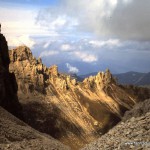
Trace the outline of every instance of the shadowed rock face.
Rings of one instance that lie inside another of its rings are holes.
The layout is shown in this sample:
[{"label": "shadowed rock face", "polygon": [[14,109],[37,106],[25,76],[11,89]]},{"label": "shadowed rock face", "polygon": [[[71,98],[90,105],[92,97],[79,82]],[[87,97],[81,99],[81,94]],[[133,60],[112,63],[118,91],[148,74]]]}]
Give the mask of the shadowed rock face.
[{"label": "shadowed rock face", "polygon": [[5,38],[1,33],[0,36],[0,106],[4,107],[7,110],[16,116],[22,118],[21,106],[18,101],[17,92],[18,89],[15,76],[14,73],[10,73],[9,70],[9,65],[10,61],[9,57],[8,50],[7,42]]},{"label": "shadowed rock face", "polygon": [[86,79],[82,82],[78,82],[74,79],[67,75],[59,73],[57,66],[53,66],[49,68],[43,65],[41,59],[35,59],[32,54],[29,48],[22,46],[15,49],[9,51],[10,59],[11,60],[10,67],[11,72],[14,72],[16,76],[18,85],[18,93],[19,99],[23,107],[23,111],[26,122],[36,129],[42,132],[47,133],[58,139],[64,143],[71,146],[74,149],[78,149],[85,144],[97,139],[100,135],[105,133],[117,123],[120,121],[125,111],[131,109],[138,100],[138,98],[134,92],[129,93],[125,87],[118,86],[108,69],[106,72],[99,72],[96,76],[92,76]]}]

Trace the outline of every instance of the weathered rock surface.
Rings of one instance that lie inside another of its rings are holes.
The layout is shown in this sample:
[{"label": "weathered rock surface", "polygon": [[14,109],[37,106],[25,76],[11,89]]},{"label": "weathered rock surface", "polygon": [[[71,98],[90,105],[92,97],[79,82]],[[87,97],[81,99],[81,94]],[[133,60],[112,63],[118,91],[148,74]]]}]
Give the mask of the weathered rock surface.
[{"label": "weathered rock surface", "polygon": [[33,57],[31,52],[29,48],[20,46],[16,49],[12,50],[9,51],[9,55],[10,57],[11,63],[9,67],[10,71],[15,73],[17,80],[19,91],[20,92],[24,94],[31,93],[29,92],[36,91],[42,93],[44,93],[45,82],[47,78],[46,74],[47,68],[42,64],[40,59],[37,60]]},{"label": "weathered rock surface", "polygon": [[106,70],[106,72],[99,72],[96,76],[92,76],[86,79],[82,82],[78,82],[74,79],[67,75],[59,73],[57,66],[53,66],[48,68],[42,64],[41,59],[35,59],[32,54],[29,48],[25,47],[19,47],[9,51],[10,58],[11,62],[10,67],[11,72],[15,73],[17,79],[19,92],[18,93],[19,99],[23,107],[24,116],[27,123],[36,129],[42,132],[47,133],[58,139],[64,143],[71,146],[74,149],[78,149],[85,144],[90,142],[96,139],[106,132],[116,124],[120,121],[125,111],[131,109],[138,99],[134,93],[128,93],[128,91],[121,87],[117,85],[109,70]]},{"label": "weathered rock surface", "polygon": [[44,150],[69,150],[70,148],[64,145],[47,135],[41,133],[30,127],[26,124],[15,117],[11,114],[9,113],[1,107],[0,108],[0,149],[3,150]]},{"label": "weathered rock surface", "polygon": [[16,116],[21,118],[22,116],[21,110],[21,106],[18,101],[17,92],[18,89],[15,76],[14,73],[10,73],[9,70],[9,65],[10,61],[9,57],[8,50],[7,42],[5,38],[1,33],[0,36],[0,106],[1,106],[6,109],[10,112],[14,114]]},{"label": "weathered rock surface", "polygon": [[[136,105],[135,106],[132,110],[126,113],[124,119],[123,117],[123,121],[121,122],[112,129],[111,130],[96,141],[86,146],[83,150],[105,150],[103,149],[112,150],[124,150],[128,149],[139,150],[146,150],[150,149],[150,124],[150,99],[147,100]],[[146,105],[147,103],[147,107]],[[146,107],[146,111],[145,109]]]}]

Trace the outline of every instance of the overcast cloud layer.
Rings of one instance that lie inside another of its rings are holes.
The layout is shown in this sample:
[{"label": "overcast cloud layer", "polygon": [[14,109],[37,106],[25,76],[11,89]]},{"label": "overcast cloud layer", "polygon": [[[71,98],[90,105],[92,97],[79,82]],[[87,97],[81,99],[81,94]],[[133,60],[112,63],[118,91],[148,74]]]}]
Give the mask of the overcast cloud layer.
[{"label": "overcast cloud layer", "polygon": [[75,0],[77,1],[71,0],[37,0],[32,1],[30,0],[13,0],[15,1],[7,0],[4,1],[0,0],[0,4],[2,7],[0,10],[0,21],[2,24],[2,31],[6,36],[10,47],[13,47],[23,45],[30,47],[35,56],[40,57],[47,66],[55,64],[59,65],[59,70],[65,72],[83,74],[94,72],[108,68],[114,73],[117,73],[130,71],[149,72],[150,60],[150,6],[150,0]]},{"label": "overcast cloud layer", "polygon": [[58,28],[65,27],[71,28],[75,26],[77,26],[79,30],[84,31],[93,32],[97,34],[98,36],[103,37],[101,36],[108,37],[114,37],[123,39],[127,40],[132,39],[149,40],[150,38],[150,29],[149,31],[150,23],[150,1],[148,0],[91,0],[75,0],[77,1],[71,0],[62,0],[62,4],[59,9],[49,7],[49,9],[44,9],[46,10],[40,12],[38,17],[38,21],[46,25],[46,24],[53,28]]},{"label": "overcast cloud layer", "polygon": [[71,0],[65,0],[70,13],[75,17],[76,16],[78,17],[80,24],[80,28],[88,31],[92,31],[99,35],[100,36],[109,36],[126,39],[146,39],[150,40],[150,29],[149,31],[150,23],[150,1],[148,0],[91,0],[75,0],[77,1]]}]

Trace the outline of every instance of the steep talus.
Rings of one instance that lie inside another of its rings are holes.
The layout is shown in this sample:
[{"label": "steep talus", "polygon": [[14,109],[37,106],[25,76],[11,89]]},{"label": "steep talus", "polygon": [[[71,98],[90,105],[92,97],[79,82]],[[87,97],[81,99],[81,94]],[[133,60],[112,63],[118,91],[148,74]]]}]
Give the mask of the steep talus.
[{"label": "steep talus", "polygon": [[18,84],[18,96],[23,108],[24,117],[26,122],[36,129],[42,132],[47,133],[58,139],[64,143],[70,146],[74,149],[78,149],[85,144],[90,142],[96,139],[106,132],[116,124],[120,121],[125,111],[131,109],[138,100],[139,99],[134,92],[129,93],[127,88],[118,86],[108,69],[106,72],[99,72],[96,76],[92,76],[86,79],[82,82],[78,82],[74,79],[68,75],[59,73],[56,65],[52,66],[49,68],[43,65],[41,59],[35,59],[32,54],[29,48],[22,46],[15,49],[9,51],[10,59],[11,60],[10,67],[11,72],[14,72],[16,76]]},{"label": "steep talus", "polygon": [[150,125],[150,99],[143,101],[138,104],[136,104],[134,108],[130,111],[126,112],[124,117],[123,117],[122,121],[107,133],[99,138],[98,140],[88,145],[84,148],[81,150],[105,150],[103,149],[112,150],[124,150],[128,149],[139,150],[146,150],[150,149]]},{"label": "steep talus", "polygon": [[29,150],[42,150],[40,149],[52,150],[56,149],[57,150],[67,150],[71,149],[67,147],[62,144],[49,136],[41,133],[30,127],[26,124],[15,117],[2,108],[0,106],[0,149],[3,150],[22,150],[20,149]]},{"label": "steep talus", "polygon": [[140,102],[134,106],[134,108],[129,111],[126,112],[122,119],[123,122],[124,120],[124,122],[129,119],[133,117],[139,117],[146,114],[146,113],[150,112],[150,99],[145,100],[144,102]]}]

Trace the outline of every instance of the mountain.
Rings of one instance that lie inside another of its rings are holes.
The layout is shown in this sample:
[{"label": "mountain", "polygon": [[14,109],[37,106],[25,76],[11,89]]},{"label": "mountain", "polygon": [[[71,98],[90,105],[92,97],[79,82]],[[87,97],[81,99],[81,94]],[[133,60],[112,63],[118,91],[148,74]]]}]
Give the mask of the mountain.
[{"label": "mountain", "polygon": [[146,150],[150,149],[150,143],[149,145],[150,137],[150,125],[149,127],[150,121],[150,99],[141,102],[139,104],[135,105],[133,109],[130,111],[126,112],[124,117],[123,117],[122,121],[107,133],[97,140],[87,146],[81,150],[101,150],[105,149],[110,150],[118,150],[133,149],[133,150],[137,149],[141,149]]},{"label": "mountain", "polygon": [[[100,72],[96,75],[84,79],[83,82],[79,82],[73,77],[69,75],[58,72],[58,68],[56,65],[49,67],[49,68],[42,64],[42,59],[37,59],[33,56],[31,50],[27,47],[21,46],[16,48],[9,51],[10,61],[10,71],[15,74],[18,85],[18,93],[19,101],[23,109],[23,113],[25,122],[41,132],[47,133],[60,141],[65,144],[70,146],[74,150],[82,147],[86,144],[90,142],[95,140],[119,122],[126,111],[131,109],[139,100],[143,100],[150,97],[150,92],[146,88],[143,92],[142,88],[125,87],[118,85],[109,70],[107,70],[104,72]],[[138,97],[141,93],[144,95],[144,99]]]},{"label": "mountain", "polygon": [[[47,135],[41,133],[30,127],[22,121],[17,118],[24,120],[23,115],[23,110],[18,100],[17,91],[18,91],[18,87],[14,73],[10,73],[9,70],[9,65],[10,61],[9,57],[8,50],[7,42],[5,38],[1,33],[0,35],[0,150],[15,150],[26,149],[38,150],[45,149],[50,150],[54,149],[63,150],[68,150],[70,149],[66,146],[57,141],[51,137]],[[14,117],[17,116],[18,118]]]},{"label": "mountain", "polygon": [[[100,72],[95,75],[84,79],[82,83],[76,80],[76,75],[70,75],[58,72],[58,67],[55,65],[48,68],[42,64],[41,58],[37,59],[33,56],[31,51],[28,47],[22,46],[8,51],[7,41],[4,36],[0,34],[0,92],[1,96],[0,103],[0,149],[49,149],[70,149],[59,142],[61,142],[69,146],[75,150],[81,148],[86,144],[96,140],[106,133],[122,119],[125,112],[131,109],[138,102],[150,97],[150,91],[145,88],[140,88],[132,86],[126,86],[118,85],[116,81],[108,69],[104,72]],[[18,118],[22,119],[23,121],[19,120]],[[9,114],[6,110],[10,112]]]},{"label": "mountain", "polygon": [[121,84],[126,84],[141,85],[150,85],[150,72],[148,73],[131,72],[127,72],[127,73],[118,74],[114,74],[114,76],[119,80],[117,81]]},{"label": "mountain", "polygon": [[[123,84],[130,84],[140,86],[144,85],[142,86],[150,85],[150,71],[149,73],[145,73],[135,72],[131,71],[131,72],[117,74],[113,74],[113,76],[117,79],[118,83]],[[94,76],[98,73],[96,72],[94,72],[89,74],[83,75],[78,76],[81,78],[80,81],[84,80],[84,78],[86,78],[90,76]]]}]

